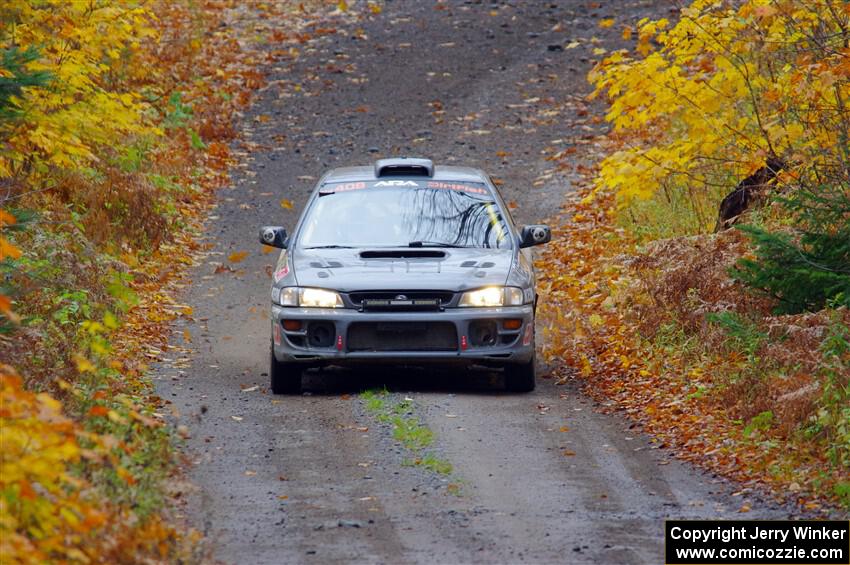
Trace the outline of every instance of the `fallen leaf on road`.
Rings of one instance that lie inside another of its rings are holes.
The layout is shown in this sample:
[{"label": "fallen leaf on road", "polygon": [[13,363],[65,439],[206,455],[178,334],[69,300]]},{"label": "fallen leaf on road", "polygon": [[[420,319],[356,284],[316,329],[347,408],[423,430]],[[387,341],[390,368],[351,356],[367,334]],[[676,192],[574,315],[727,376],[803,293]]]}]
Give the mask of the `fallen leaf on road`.
[{"label": "fallen leaf on road", "polygon": [[280,204],[281,208],[289,210],[293,208],[293,203],[291,200],[285,199],[281,199]]},{"label": "fallen leaf on road", "polygon": [[260,388],[259,387],[258,385],[256,385],[246,388],[244,388],[240,391],[245,392],[251,392],[256,391]]},{"label": "fallen leaf on road", "polygon": [[239,251],[232,253],[228,256],[228,260],[234,263],[238,263],[244,260],[248,256],[249,252],[245,251]]},{"label": "fallen leaf on road", "polygon": [[246,470],[244,473],[245,476],[254,476],[257,474],[256,471],[250,470]]},{"label": "fallen leaf on road", "polygon": [[237,416],[231,416],[231,418],[235,421],[239,422],[243,420],[243,417]]}]

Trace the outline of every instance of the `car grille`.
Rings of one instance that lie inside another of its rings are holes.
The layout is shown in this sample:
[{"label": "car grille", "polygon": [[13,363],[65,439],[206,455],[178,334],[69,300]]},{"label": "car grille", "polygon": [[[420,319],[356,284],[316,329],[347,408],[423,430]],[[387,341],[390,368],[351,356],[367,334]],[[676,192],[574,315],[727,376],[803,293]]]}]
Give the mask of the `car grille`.
[{"label": "car grille", "polygon": [[454,299],[454,293],[445,291],[420,291],[367,291],[350,293],[349,298],[354,305],[364,310],[392,310],[396,311],[419,310],[438,310],[447,305]]},{"label": "car grille", "polygon": [[348,351],[451,351],[456,350],[458,346],[456,330],[454,324],[447,322],[357,322],[351,324],[348,329]]}]

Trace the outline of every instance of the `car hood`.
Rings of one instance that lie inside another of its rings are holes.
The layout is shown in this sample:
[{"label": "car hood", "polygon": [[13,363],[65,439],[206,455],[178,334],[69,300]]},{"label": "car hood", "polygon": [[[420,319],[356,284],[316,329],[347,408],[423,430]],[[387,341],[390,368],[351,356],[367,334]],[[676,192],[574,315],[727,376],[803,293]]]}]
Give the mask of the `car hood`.
[{"label": "car hood", "polygon": [[[417,248],[413,249],[331,249],[293,250],[291,260],[298,286],[328,288],[344,292],[367,290],[444,290],[458,291],[490,285],[504,285],[511,267],[514,254],[513,250],[451,248]],[[396,257],[401,254],[414,256]]]}]

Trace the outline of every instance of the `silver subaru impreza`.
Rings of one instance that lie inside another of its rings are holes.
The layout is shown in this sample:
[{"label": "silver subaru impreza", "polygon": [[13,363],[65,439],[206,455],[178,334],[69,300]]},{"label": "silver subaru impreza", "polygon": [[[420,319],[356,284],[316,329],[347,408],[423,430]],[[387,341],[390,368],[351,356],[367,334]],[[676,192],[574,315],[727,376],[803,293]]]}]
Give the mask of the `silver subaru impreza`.
[{"label": "silver subaru impreza", "polygon": [[260,243],[283,249],[274,272],[272,290],[270,377],[272,390],[275,394],[300,392],[302,371],[307,367],[389,363],[403,365],[490,366],[504,368],[506,389],[519,392],[534,390],[535,382],[534,316],[537,296],[530,247],[551,241],[550,228],[536,224],[517,229],[495,186],[483,171],[467,167],[436,166],[428,159],[398,158],[378,160],[374,165],[333,169],[320,178],[291,236],[283,227],[272,226],[260,228]]}]

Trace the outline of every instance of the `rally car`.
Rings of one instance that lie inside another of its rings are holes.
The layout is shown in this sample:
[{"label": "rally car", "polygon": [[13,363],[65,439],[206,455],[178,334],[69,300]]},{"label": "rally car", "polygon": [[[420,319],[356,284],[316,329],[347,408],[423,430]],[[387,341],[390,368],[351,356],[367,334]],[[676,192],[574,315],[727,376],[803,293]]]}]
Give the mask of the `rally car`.
[{"label": "rally car", "polygon": [[303,368],[387,363],[409,366],[436,364],[454,366],[484,365],[504,369],[506,389],[519,392],[532,391],[535,385],[534,317],[537,296],[530,247],[551,241],[550,229],[543,224],[515,228],[508,210],[490,178],[479,169],[454,166],[436,166],[428,159],[396,158],[379,160],[373,165],[331,169],[318,181],[291,236],[283,227],[270,226],[259,229],[260,243],[282,249],[274,272],[271,293],[271,339],[270,370],[271,390],[277,394],[300,392]]}]

